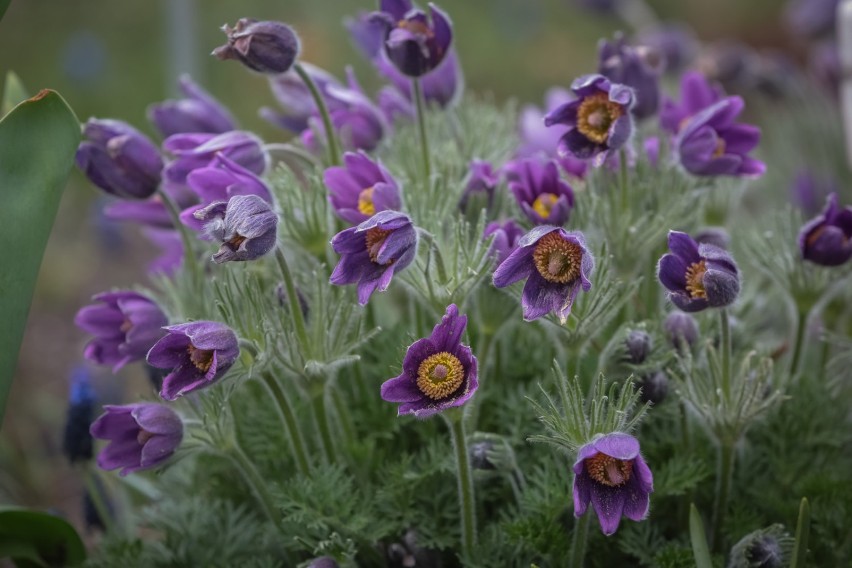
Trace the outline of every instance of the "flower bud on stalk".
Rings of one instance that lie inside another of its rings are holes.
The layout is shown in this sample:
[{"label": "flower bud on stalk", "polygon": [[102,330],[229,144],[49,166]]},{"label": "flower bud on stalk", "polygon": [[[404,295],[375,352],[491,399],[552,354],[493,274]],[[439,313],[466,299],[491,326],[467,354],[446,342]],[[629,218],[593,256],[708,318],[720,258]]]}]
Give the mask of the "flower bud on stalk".
[{"label": "flower bud on stalk", "polygon": [[251,69],[265,74],[278,74],[287,72],[295,62],[300,52],[300,42],[294,31],[284,23],[272,21],[259,21],[248,18],[241,18],[233,28],[226,24],[221,29],[228,37],[228,43],[215,49],[212,54],[221,60],[234,59]]}]

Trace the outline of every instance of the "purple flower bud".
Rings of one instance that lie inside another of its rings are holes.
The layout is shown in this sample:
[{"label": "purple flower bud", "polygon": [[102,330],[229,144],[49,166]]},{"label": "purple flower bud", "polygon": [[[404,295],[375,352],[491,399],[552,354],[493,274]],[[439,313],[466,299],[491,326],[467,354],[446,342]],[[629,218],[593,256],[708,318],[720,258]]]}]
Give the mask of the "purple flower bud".
[{"label": "purple flower bud", "polygon": [[164,174],[169,181],[176,184],[186,184],[188,175],[194,170],[214,165],[217,155],[222,155],[251,172],[259,175],[263,173],[267,165],[267,157],[261,140],[251,133],[242,131],[233,131],[222,134],[192,133],[177,134],[165,139],[163,147],[177,158],[165,167]]},{"label": "purple flower bud", "polygon": [[489,459],[489,453],[494,449],[494,444],[489,441],[481,441],[471,445],[469,451],[469,457],[472,468],[478,470],[493,470],[497,468]]},{"label": "purple flower bud", "polygon": [[219,250],[211,259],[217,263],[254,260],[270,252],[277,242],[277,233],[278,217],[267,202],[255,195],[236,195],[226,202],[216,202],[194,213],[197,220],[203,222],[206,233],[214,240],[222,244]]},{"label": "purple flower bud", "polygon": [[515,158],[542,157],[556,160],[565,172],[572,176],[582,179],[586,175],[587,165],[586,161],[575,158],[571,154],[559,155],[557,149],[560,141],[570,128],[560,124],[547,127],[544,121],[545,115],[570,102],[575,98],[567,89],[553,88],[546,93],[544,111],[533,105],[527,105],[522,108],[519,121],[518,130],[521,143],[515,154]]},{"label": "purple flower bud", "polygon": [[131,362],[143,359],[150,348],[163,335],[162,326],[167,325],[167,318],[158,305],[146,296],[130,291],[119,291],[97,294],[92,299],[101,303],[83,307],[76,314],[75,323],[79,328],[95,336],[86,346],[84,356],[95,363],[113,365],[113,372],[117,372],[125,365]]},{"label": "purple flower bud", "polygon": [[493,235],[493,239],[491,247],[492,254],[494,254],[497,266],[502,264],[517,247],[518,242],[524,234],[525,230],[512,219],[509,219],[501,223],[496,221],[491,222],[487,225],[484,231],[483,238],[486,239]]},{"label": "purple flower bud", "polygon": [[724,249],[728,249],[730,246],[730,236],[724,228],[720,227],[707,227],[696,233],[695,234],[694,239],[698,244],[706,243]]},{"label": "purple flower bud", "polygon": [[469,171],[465,183],[465,187],[460,201],[459,206],[462,211],[466,211],[469,202],[472,197],[479,196],[484,197],[483,203],[489,210],[493,205],[495,192],[496,188],[500,181],[499,174],[495,173],[493,167],[490,162],[482,160],[472,160],[469,165]]},{"label": "purple flower bud", "polygon": [[724,98],[725,94],[723,89],[719,86],[711,84],[704,75],[696,71],[691,71],[684,74],[681,80],[680,89],[681,102],[677,103],[668,97],[664,97],[660,115],[660,124],[663,129],[672,134],[677,134],[687,123],[690,118]]},{"label": "purple flower bud", "polygon": [[225,24],[221,29],[228,37],[228,43],[213,50],[213,55],[222,60],[235,59],[254,71],[270,74],[286,73],[293,65],[300,52],[300,42],[294,31],[286,24],[274,21],[259,21],[248,18],[241,18],[233,29]]},{"label": "purple flower bud", "polygon": [[358,224],[366,220],[378,212],[388,210],[397,210],[401,207],[400,190],[397,182],[379,161],[375,161],[363,152],[344,154],[344,167],[335,166],[325,170],[324,181],[329,192],[328,198],[337,216],[351,224]]},{"label": "purple flower bud", "polygon": [[148,354],[147,360],[150,365],[163,369],[171,369],[170,373],[164,378],[160,396],[166,400],[172,401],[185,394],[210,386],[224,375],[236,360],[239,355],[239,346],[236,334],[227,326],[218,322],[206,321],[197,321],[165,327],[168,333],[153,346]]},{"label": "purple flower bud", "polygon": [[832,193],[827,198],[826,207],[821,214],[804,225],[799,234],[799,246],[803,259],[825,266],[836,266],[846,263],[852,256],[852,206],[839,207],[837,193]]},{"label": "purple flower bud", "polygon": [[582,8],[602,14],[612,14],[616,12],[618,5],[624,0],[576,0],[576,3]]},{"label": "purple flower bud", "polygon": [[640,399],[642,403],[649,402],[656,405],[664,401],[667,396],[669,388],[669,380],[666,374],[660,370],[647,375],[645,375],[640,378],[638,386],[641,388]]},{"label": "purple flower bud", "polygon": [[186,98],[178,100],[169,100],[149,106],[147,115],[150,121],[165,138],[179,133],[223,133],[236,129],[235,122],[229,111],[208,93],[193,81],[189,75],[183,75],[180,79],[180,88]]},{"label": "purple flower bud", "polygon": [[688,346],[692,346],[697,342],[699,335],[698,325],[693,317],[681,311],[672,311],[666,318],[663,323],[663,329],[671,345],[676,348],[680,349],[684,343]]},{"label": "purple flower bud", "polygon": [[513,194],[520,208],[531,222],[538,225],[564,225],[568,220],[574,205],[574,194],[572,189],[560,176],[555,161],[532,158],[511,162],[504,167],[509,183],[508,187]]},{"label": "purple flower bud", "polygon": [[618,33],[613,41],[602,40],[599,44],[599,55],[598,72],[614,83],[622,84],[632,88],[635,94],[635,103],[631,110],[634,116],[640,120],[655,115],[659,107],[660,95],[660,76],[662,72],[664,61],[662,54],[655,49],[643,46],[635,47],[627,45],[623,34]]},{"label": "purple flower bud", "polygon": [[670,252],[661,258],[658,265],[658,276],[661,282],[668,291],[668,298],[680,309],[687,312],[696,312],[711,307],[724,307],[732,304],[737,298],[740,288],[738,268],[730,254],[725,250],[710,244],[698,244],[686,233],[670,230],[668,240]]},{"label": "purple flower bud", "polygon": [[96,398],[94,390],[91,384],[91,374],[85,366],[79,366],[72,369],[68,408],[63,435],[62,449],[69,462],[73,464],[78,461],[89,461],[93,456],[93,442],[89,431],[94,415]]},{"label": "purple flower bud", "polygon": [[433,4],[429,4],[431,19],[423,11],[413,8],[410,0],[381,0],[380,12],[373,14],[376,20],[385,23],[387,36],[384,47],[388,58],[400,72],[409,77],[421,77],[439,66],[449,51],[453,36],[451,23],[445,13]]},{"label": "purple flower bud", "polygon": [[409,346],[404,359],[402,373],[396,377],[384,382],[381,387],[381,397],[388,402],[402,403],[398,409],[398,415],[411,414],[418,418],[426,418],[452,407],[461,406],[469,400],[478,388],[477,361],[470,347],[462,344],[461,339],[467,325],[467,315],[460,315],[456,304],[447,307],[445,315],[429,337],[420,339]]},{"label": "purple flower bud", "polygon": [[633,330],[628,333],[624,343],[628,357],[628,362],[638,365],[643,363],[647,358],[651,351],[652,347],[652,338],[648,333],[642,330]]},{"label": "purple flower bud", "polygon": [[[280,113],[265,107],[260,110],[260,116],[272,124],[298,134],[305,130],[308,126],[308,120],[313,116],[318,116],[318,111],[310,91],[297,73],[291,70],[287,73],[268,77],[270,87],[275,98],[284,111]],[[329,92],[330,88],[344,88],[336,78],[326,71],[318,67],[307,63],[302,63],[303,68],[317,87],[329,107],[334,106],[338,103],[329,98]]]},{"label": "purple flower bud", "polygon": [[153,468],[165,462],[174,452],[181,443],[183,435],[183,424],[175,412],[163,405],[152,403],[140,403],[120,406],[110,405],[104,406],[105,413],[92,424],[90,430],[92,436],[98,439],[109,440],[109,444],[99,453],[97,460],[100,469],[111,470],[121,468],[121,476],[141,470]]},{"label": "purple flower bud", "polygon": [[144,199],[151,196],[159,187],[163,162],[158,149],[149,139],[132,127],[122,121],[90,119],[84,126],[83,134],[86,139],[79,145],[76,155],[76,162],[78,167],[94,185],[115,196],[131,199]]}]

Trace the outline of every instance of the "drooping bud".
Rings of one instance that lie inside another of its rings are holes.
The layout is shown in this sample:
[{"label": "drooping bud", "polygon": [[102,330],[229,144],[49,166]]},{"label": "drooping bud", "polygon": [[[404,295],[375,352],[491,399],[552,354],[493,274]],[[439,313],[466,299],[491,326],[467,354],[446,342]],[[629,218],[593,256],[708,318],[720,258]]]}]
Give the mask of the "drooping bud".
[{"label": "drooping bud", "polygon": [[227,202],[216,202],[196,212],[195,217],[204,223],[205,230],[210,236],[221,244],[219,251],[213,255],[213,261],[217,263],[254,260],[270,252],[276,245],[278,217],[266,201],[255,195],[236,195]]},{"label": "drooping bud", "polygon": [[293,65],[300,52],[300,42],[293,29],[284,23],[273,21],[259,21],[248,18],[241,18],[233,28],[226,24],[221,29],[228,35],[228,43],[215,49],[212,54],[222,60],[235,59],[251,69],[265,74],[279,74],[287,72]]},{"label": "drooping bud", "polygon": [[629,332],[625,340],[624,344],[627,351],[628,358],[628,362],[637,365],[642,364],[647,358],[652,348],[652,337],[644,330],[637,329]]},{"label": "drooping bud", "polygon": [[674,311],[667,316],[663,324],[664,331],[669,341],[673,347],[680,349],[684,344],[688,347],[692,347],[698,339],[699,333],[698,325],[693,317],[683,312],[678,311]]}]

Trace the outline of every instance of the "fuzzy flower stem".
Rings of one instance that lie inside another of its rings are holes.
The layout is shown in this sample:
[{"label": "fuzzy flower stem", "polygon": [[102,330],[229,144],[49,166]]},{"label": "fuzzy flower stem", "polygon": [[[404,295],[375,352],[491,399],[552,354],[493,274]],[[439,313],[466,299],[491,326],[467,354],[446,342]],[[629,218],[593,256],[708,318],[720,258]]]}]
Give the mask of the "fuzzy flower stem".
[{"label": "fuzzy flower stem", "polygon": [[189,271],[193,289],[197,291],[202,281],[202,275],[200,271],[198,263],[194,257],[193,252],[193,237],[190,235],[189,230],[180,220],[180,211],[171,196],[160,187],[158,193],[162,202],[167,210],[176,229],[179,233],[181,238],[184,250],[184,265]]},{"label": "fuzzy flower stem", "polygon": [[463,539],[462,556],[469,559],[476,542],[476,523],[475,512],[474,489],[464,428],[463,412],[460,408],[458,412],[447,413],[443,414],[451,431],[453,443],[456,453],[459,497],[462,510],[462,531]]},{"label": "fuzzy flower stem", "polygon": [[279,528],[278,516],[271,495],[267,489],[265,481],[249,458],[242,449],[235,439],[226,453],[227,457],[231,460],[236,469],[240,472],[246,484],[251,490],[264,513],[275,526]]},{"label": "fuzzy flower stem", "polygon": [[319,432],[323,451],[328,462],[332,464],[336,463],[334,446],[326,405],[324,392],[321,391],[313,397],[312,403]]},{"label": "fuzzy flower stem", "polygon": [[292,66],[308,88],[320,113],[323,123],[326,135],[330,165],[336,165],[340,164],[340,155],[336,137],[328,109],[322,96],[319,90],[314,82],[299,62]]},{"label": "fuzzy flower stem", "polygon": [[731,441],[723,440],[718,450],[718,465],[716,491],[716,497],[714,505],[713,524],[713,528],[711,534],[711,546],[718,552],[722,552],[722,529],[724,522],[732,479],[735,459],[735,445]]},{"label": "fuzzy flower stem", "polygon": [[115,527],[112,516],[104,498],[105,489],[97,483],[97,471],[90,464],[86,464],[83,474],[84,474],[85,485],[92,503],[98,516],[103,523],[106,533],[111,534]]},{"label": "fuzzy flower stem", "polygon": [[429,242],[430,248],[434,253],[438,267],[438,274],[439,280],[443,283],[447,283],[447,274],[446,267],[443,256],[433,234],[423,229],[419,229],[421,236]]},{"label": "fuzzy flower stem", "polygon": [[729,317],[726,308],[721,308],[720,313],[721,343],[722,357],[721,363],[722,367],[721,391],[726,401],[730,401],[731,387],[731,378],[732,370],[731,366],[732,352]]},{"label": "fuzzy flower stem", "polygon": [[431,175],[431,169],[430,156],[425,119],[425,104],[422,87],[419,78],[414,78],[412,81],[413,92],[416,105],[416,109],[423,161],[424,169],[424,175],[427,183],[430,183]]},{"label": "fuzzy flower stem", "polygon": [[799,364],[803,353],[806,336],[806,331],[809,317],[809,313],[803,311],[798,313],[796,335],[794,345],[794,349],[790,363],[789,374],[790,381],[793,379],[798,371]]},{"label": "fuzzy flower stem", "polygon": [[292,274],[283,251],[279,245],[275,252],[276,259],[283,277],[287,294],[291,315],[294,321],[298,338],[304,350],[308,349],[309,343],[304,316],[299,301]]},{"label": "fuzzy flower stem", "polygon": [[628,175],[627,152],[623,149],[621,149],[619,154],[620,176],[620,200],[621,198],[620,207],[622,212],[627,211],[629,202]]},{"label": "fuzzy flower stem", "polygon": [[264,384],[266,388],[275,400],[279,415],[290,439],[298,468],[300,473],[307,477],[310,473],[310,467],[302,436],[300,431],[295,413],[289,400],[286,393],[279,382],[270,372],[264,372],[261,376]]},{"label": "fuzzy flower stem", "polygon": [[569,568],[583,568],[589,526],[592,515],[588,510],[584,515],[576,519],[574,534],[573,534],[571,554]]}]

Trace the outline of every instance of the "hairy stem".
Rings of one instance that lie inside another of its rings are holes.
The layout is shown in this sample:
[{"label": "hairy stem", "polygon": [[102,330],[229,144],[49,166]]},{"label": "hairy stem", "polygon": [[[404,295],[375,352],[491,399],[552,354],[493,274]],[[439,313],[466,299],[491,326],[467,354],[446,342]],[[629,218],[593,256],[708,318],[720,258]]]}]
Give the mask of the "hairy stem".
[{"label": "hairy stem", "polygon": [[426,178],[427,184],[431,178],[431,163],[425,119],[425,104],[422,87],[419,78],[414,78],[412,81],[413,93],[415,101],[422,154],[425,180]]},{"label": "hairy stem", "polygon": [[313,396],[312,404],[320,436],[320,439],[324,454],[328,463],[336,463],[334,445],[326,406],[324,390]]},{"label": "hairy stem", "polygon": [[725,519],[733,473],[735,458],[735,447],[733,443],[729,441],[723,441],[718,450],[717,466],[716,494],[715,498],[713,518],[713,528],[711,534],[711,540],[712,546],[716,551],[721,552],[722,542],[722,529]]},{"label": "hairy stem", "polygon": [[456,453],[459,498],[462,511],[462,533],[463,537],[462,548],[463,557],[470,558],[476,542],[476,527],[474,489],[464,427],[462,412],[458,412],[452,418],[445,416],[451,431],[453,443]]},{"label": "hairy stem", "polygon": [[806,337],[806,331],[809,318],[807,312],[798,312],[796,334],[794,342],[794,349],[790,363],[789,374],[790,381],[794,378],[798,371],[799,366],[804,348],[804,345]]},{"label": "hairy stem", "polygon": [[264,385],[275,401],[279,416],[290,440],[296,460],[297,466],[301,474],[307,476],[310,474],[310,466],[297,418],[287,395],[279,382],[269,371],[261,373],[261,377]]},{"label": "hairy stem", "polygon": [[303,353],[308,349],[309,343],[304,316],[299,302],[294,280],[285,256],[280,246],[278,246],[275,253],[276,259],[283,277],[288,298],[291,313],[296,329],[297,336],[303,348]]},{"label": "hairy stem", "polygon": [[726,402],[730,400],[732,367],[731,368],[732,350],[729,316],[726,308],[721,308],[720,313],[721,343],[722,367],[721,390]]},{"label": "hairy stem", "polygon": [[308,88],[321,116],[325,132],[330,165],[338,165],[340,162],[340,155],[337,141],[335,133],[327,106],[319,90],[313,80],[300,63],[296,62],[293,67],[299,76]]},{"label": "hairy stem", "polygon": [[589,525],[592,514],[588,509],[583,516],[576,519],[569,565],[570,568],[583,568]]}]

